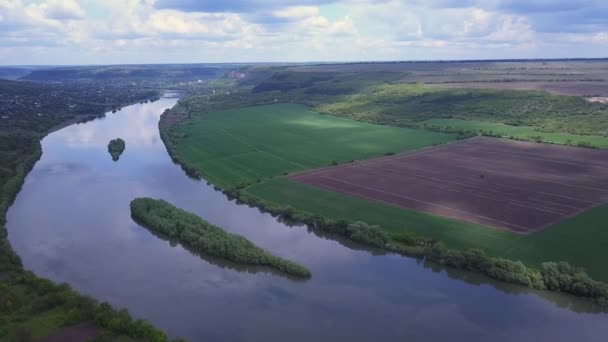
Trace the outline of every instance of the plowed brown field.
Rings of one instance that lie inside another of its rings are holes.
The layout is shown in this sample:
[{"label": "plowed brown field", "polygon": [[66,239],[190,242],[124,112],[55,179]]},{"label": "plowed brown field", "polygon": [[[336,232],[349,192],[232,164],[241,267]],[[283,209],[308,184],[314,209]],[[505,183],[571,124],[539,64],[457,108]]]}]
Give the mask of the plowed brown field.
[{"label": "plowed brown field", "polygon": [[459,142],[421,150],[414,152],[299,173],[291,176],[294,180],[339,192],[416,210],[481,224],[522,234],[534,232],[608,201],[608,150],[601,150],[478,137]]}]

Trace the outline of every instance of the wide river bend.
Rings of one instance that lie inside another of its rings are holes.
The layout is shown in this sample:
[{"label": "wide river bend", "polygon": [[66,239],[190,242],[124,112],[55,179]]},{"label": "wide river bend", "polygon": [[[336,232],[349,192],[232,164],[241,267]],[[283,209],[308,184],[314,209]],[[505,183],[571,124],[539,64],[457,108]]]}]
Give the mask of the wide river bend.
[{"label": "wide river bend", "polygon": [[[204,182],[191,179],[171,160],[159,136],[157,123],[162,112],[176,103],[177,98],[168,94],[157,102],[133,105],[94,121],[70,126],[48,135],[42,142],[43,155],[30,174],[8,213],[9,239],[26,267],[40,276],[69,284],[77,290],[118,307],[127,307],[134,317],[148,320],[174,337],[185,337],[192,341],[498,341],[606,341],[608,337],[608,317],[586,302],[569,296],[533,291],[493,282],[481,276],[439,267],[396,255],[382,255],[331,238],[314,235],[304,227],[289,227],[268,214],[229,200]],[[142,196],[162,198],[232,232],[241,234],[275,254],[297,261],[311,269],[313,278],[303,282],[257,270],[247,269],[194,255],[181,247],[157,237],[134,223],[130,216],[129,205],[131,199]],[[113,162],[107,150],[108,141],[119,136],[126,141],[126,149],[118,162]]]}]

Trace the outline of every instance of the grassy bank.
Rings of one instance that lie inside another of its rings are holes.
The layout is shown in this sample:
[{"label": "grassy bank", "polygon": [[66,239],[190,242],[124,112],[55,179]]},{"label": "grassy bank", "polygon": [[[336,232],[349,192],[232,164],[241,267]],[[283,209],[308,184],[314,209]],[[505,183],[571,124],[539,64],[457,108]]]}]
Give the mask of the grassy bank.
[{"label": "grassy bank", "polygon": [[178,208],[165,201],[146,198],[139,198],[131,201],[131,214],[134,219],[145,227],[155,232],[160,233],[172,239],[176,239],[181,244],[200,253],[225,259],[242,265],[259,266],[265,266],[290,275],[303,278],[308,278],[312,275],[307,268],[282,258],[272,255],[265,250],[257,246],[242,236],[226,232],[222,229],[209,223],[196,215]]}]

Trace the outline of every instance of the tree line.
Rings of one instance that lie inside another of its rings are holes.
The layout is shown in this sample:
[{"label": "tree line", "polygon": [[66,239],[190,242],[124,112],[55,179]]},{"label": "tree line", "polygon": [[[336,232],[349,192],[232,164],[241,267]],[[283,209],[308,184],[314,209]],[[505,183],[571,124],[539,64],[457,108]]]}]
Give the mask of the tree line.
[{"label": "tree line", "polygon": [[478,249],[460,250],[450,249],[444,246],[440,241],[421,238],[410,232],[401,231],[397,232],[388,232],[375,225],[370,225],[364,222],[350,222],[346,220],[336,220],[298,210],[288,205],[277,205],[252,196],[237,190],[224,190],[227,195],[238,199],[239,202],[251,205],[289,222],[306,224],[310,228],[332,234],[344,236],[356,242],[415,258],[428,260],[446,266],[478,272],[494,279],[535,289],[566,293],[582,297],[588,298],[602,306],[608,307],[608,284],[593,279],[581,268],[575,267],[566,262],[544,262],[539,269],[527,266],[520,261],[491,257]]}]

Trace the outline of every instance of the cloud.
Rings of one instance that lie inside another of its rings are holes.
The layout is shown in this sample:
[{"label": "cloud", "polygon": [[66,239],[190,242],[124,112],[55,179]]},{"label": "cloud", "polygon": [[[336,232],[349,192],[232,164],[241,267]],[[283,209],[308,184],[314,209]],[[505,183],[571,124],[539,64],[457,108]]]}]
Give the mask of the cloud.
[{"label": "cloud", "polygon": [[80,6],[75,0],[49,0],[39,5],[40,9],[44,12],[45,17],[50,19],[63,20],[67,20],[80,19],[84,18],[85,14],[84,10]]},{"label": "cloud", "polygon": [[274,10],[295,5],[300,6],[306,6],[328,4],[336,0],[301,0],[296,2],[291,0],[224,0],[220,1],[212,0],[160,0],[156,3],[156,7],[162,9],[173,9],[190,12],[232,12],[236,13],[253,12],[262,12]]},{"label": "cloud", "polygon": [[469,0],[465,1],[449,0],[429,0],[424,3],[433,8],[478,8],[489,11],[526,17],[533,29],[539,32],[592,32],[608,25],[608,3],[604,0],[579,0],[575,1],[567,0]]},{"label": "cloud", "polygon": [[608,2],[595,0],[566,1],[558,0],[258,0],[85,0],[0,0],[0,64],[66,63],[192,62],[358,60],[508,58],[525,58],[562,56],[608,56]]},{"label": "cloud", "polygon": [[551,13],[569,11],[575,11],[596,6],[600,4],[600,1],[588,0],[579,0],[575,1],[567,0],[505,0],[501,1],[498,1],[495,7],[497,9],[521,14],[540,13]]}]

